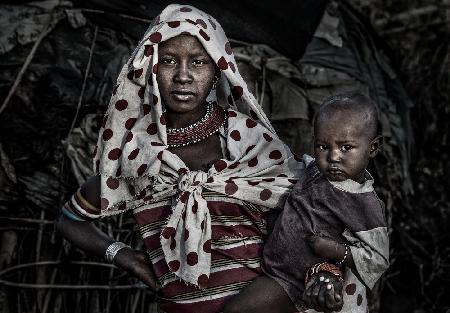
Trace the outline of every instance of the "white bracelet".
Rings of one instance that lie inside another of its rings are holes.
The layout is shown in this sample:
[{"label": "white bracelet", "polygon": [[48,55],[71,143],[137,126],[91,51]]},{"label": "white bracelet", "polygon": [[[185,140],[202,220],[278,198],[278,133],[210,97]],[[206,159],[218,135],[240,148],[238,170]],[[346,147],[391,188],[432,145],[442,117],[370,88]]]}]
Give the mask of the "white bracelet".
[{"label": "white bracelet", "polygon": [[344,244],[345,250],[344,255],[342,259],[343,260],[338,261],[337,264],[338,266],[342,266],[347,258],[350,249],[348,244]]},{"label": "white bracelet", "polygon": [[117,252],[124,248],[129,247],[131,247],[122,242],[116,241],[109,245],[105,253],[105,258],[109,263],[113,263],[114,259],[115,255],[116,257]]}]

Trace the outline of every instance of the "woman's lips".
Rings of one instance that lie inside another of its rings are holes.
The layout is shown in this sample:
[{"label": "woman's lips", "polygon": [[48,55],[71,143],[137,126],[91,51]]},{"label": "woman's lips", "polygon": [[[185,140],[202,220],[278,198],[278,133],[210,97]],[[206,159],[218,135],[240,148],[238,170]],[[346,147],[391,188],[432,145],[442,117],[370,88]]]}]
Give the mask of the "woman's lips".
[{"label": "woman's lips", "polygon": [[194,96],[195,95],[194,93],[190,91],[180,90],[175,90],[177,91],[172,91],[171,93],[174,98],[179,101],[187,101],[191,100]]}]

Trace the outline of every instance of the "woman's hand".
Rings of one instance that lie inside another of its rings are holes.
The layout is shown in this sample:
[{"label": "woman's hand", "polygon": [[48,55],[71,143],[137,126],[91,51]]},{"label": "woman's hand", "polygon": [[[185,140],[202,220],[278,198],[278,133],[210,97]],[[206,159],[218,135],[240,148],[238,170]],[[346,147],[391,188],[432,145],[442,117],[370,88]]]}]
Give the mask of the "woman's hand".
[{"label": "woman's hand", "polygon": [[318,272],[320,273],[313,274],[305,287],[304,299],[306,306],[320,312],[325,312],[338,311],[342,309],[343,303],[342,297],[343,285],[342,280],[333,274],[328,272]]},{"label": "woman's hand", "polygon": [[161,288],[151,267],[151,261],[147,253],[127,247],[118,251],[114,259],[114,263],[121,268],[127,272],[131,275],[137,278],[152,289],[154,292],[158,292]]}]

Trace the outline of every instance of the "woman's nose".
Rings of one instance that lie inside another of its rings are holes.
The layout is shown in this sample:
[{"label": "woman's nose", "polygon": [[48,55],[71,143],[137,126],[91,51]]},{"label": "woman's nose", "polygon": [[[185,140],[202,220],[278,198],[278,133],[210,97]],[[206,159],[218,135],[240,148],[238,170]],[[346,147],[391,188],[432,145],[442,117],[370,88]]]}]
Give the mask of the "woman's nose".
[{"label": "woman's nose", "polygon": [[178,67],[176,72],[174,76],[174,80],[175,82],[184,83],[188,83],[192,82],[193,78],[189,65],[184,63],[180,63]]}]

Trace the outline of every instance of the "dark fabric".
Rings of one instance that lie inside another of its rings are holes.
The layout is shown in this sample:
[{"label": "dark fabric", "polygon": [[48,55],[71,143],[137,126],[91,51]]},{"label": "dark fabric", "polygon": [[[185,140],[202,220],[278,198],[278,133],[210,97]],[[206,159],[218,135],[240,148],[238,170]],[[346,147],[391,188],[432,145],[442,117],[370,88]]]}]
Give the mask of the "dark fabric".
[{"label": "dark fabric", "polygon": [[[306,46],[311,39],[329,0],[288,0],[283,2],[272,0],[254,1],[250,0],[230,1],[221,0],[217,1],[199,0],[184,1],[158,0],[154,1],[134,0],[129,1],[115,0],[74,0],[75,7],[102,9],[106,11],[146,18],[154,18],[163,8],[172,3],[187,4],[194,6],[216,18],[224,29],[228,37],[253,43],[266,43],[283,54],[293,59],[297,59],[303,55]],[[96,22],[102,21],[113,27],[120,27],[120,31],[126,32],[131,36],[141,35],[145,29],[138,23],[127,20],[112,14],[108,16],[97,14]]]},{"label": "dark fabric", "polygon": [[304,279],[307,269],[314,264],[325,260],[314,255],[306,240],[311,235],[325,236],[342,243],[346,242],[342,234],[346,228],[353,233],[386,226],[384,215],[384,206],[377,196],[375,191],[363,193],[352,193],[341,190],[333,186],[318,170],[314,162],[307,169],[303,178],[298,181],[287,201],[284,208],[275,225],[274,229],[265,246],[264,253],[264,272],[276,280],[284,289],[297,307],[302,305],[302,297],[304,290]]}]

